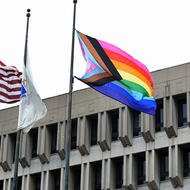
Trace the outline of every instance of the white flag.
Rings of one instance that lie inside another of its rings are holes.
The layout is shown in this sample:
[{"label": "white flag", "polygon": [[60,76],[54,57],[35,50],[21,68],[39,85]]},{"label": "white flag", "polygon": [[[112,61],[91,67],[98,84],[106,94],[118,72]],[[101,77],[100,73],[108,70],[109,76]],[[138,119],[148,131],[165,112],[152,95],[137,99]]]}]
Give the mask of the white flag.
[{"label": "white flag", "polygon": [[23,130],[26,134],[32,127],[35,123],[37,121],[41,119],[46,116],[47,110],[47,109],[45,105],[42,101],[35,88],[34,85],[32,78],[29,62],[27,57],[27,61],[26,66],[24,66],[22,77],[21,93],[19,109],[18,125],[18,129],[23,129]]}]

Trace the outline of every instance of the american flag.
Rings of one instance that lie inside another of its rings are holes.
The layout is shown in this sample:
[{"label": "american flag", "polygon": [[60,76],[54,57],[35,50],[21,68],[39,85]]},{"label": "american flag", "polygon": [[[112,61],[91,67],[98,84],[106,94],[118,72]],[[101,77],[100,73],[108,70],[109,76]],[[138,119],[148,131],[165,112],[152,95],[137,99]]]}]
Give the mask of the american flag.
[{"label": "american flag", "polygon": [[22,77],[22,73],[18,71],[16,67],[12,66],[7,66],[3,63],[0,60],[0,102],[4,103],[8,103],[8,104],[17,102],[20,100],[21,84]]}]

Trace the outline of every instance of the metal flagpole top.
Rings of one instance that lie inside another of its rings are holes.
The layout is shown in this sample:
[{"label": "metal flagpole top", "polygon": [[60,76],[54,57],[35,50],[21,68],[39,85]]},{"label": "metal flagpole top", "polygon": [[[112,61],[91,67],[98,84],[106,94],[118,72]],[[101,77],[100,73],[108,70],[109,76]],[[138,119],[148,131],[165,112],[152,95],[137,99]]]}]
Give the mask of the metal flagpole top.
[{"label": "metal flagpole top", "polygon": [[73,0],[73,3],[77,3],[77,0]]},{"label": "metal flagpole top", "polygon": [[26,59],[27,54],[27,50],[28,36],[29,23],[29,19],[31,15],[31,13],[30,15],[31,9],[27,9],[27,14],[26,15],[27,19],[26,30],[25,45],[24,56],[24,64],[26,67],[26,63],[27,57]]},{"label": "metal flagpole top", "polygon": [[30,15],[31,9],[27,9],[27,13],[26,16],[29,17],[30,17]]}]

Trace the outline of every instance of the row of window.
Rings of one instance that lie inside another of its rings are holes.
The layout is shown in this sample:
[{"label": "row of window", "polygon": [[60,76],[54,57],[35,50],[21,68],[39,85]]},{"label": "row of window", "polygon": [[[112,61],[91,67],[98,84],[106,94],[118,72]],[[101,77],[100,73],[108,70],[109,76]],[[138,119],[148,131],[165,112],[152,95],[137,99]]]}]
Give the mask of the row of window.
[{"label": "row of window", "polygon": [[[178,127],[181,127],[187,125],[187,108],[186,97],[182,96],[180,96],[175,99],[177,106],[177,115]],[[119,110],[117,109],[108,112],[111,130],[111,140],[114,141],[118,140],[119,134],[118,130],[119,126]],[[163,125],[164,121],[163,108],[163,99],[157,101],[157,108],[155,118],[155,130],[156,132],[165,130]],[[91,129],[91,145],[95,145],[97,144],[97,140],[98,114],[93,114],[95,115],[87,116],[87,117],[90,129]],[[141,113],[138,111],[132,110],[132,125],[133,137],[141,135]],[[77,136],[77,119],[73,119],[72,121],[71,134],[71,149],[75,149],[76,148]]]},{"label": "row of window", "polygon": [[[187,124],[187,108],[186,97],[182,96],[176,98],[177,111],[178,115],[178,127],[183,126]],[[119,132],[118,134],[119,122],[119,110],[117,109],[108,112],[109,122],[110,120],[111,134],[111,140],[113,141],[118,140]],[[98,118],[98,114],[94,114],[94,115],[87,116],[88,123],[90,131],[91,140],[90,141],[91,146],[96,145],[97,143]],[[156,132],[164,130],[163,129],[163,99],[158,101],[157,102],[157,107],[155,119],[155,130]],[[50,152],[51,154],[56,153],[57,133],[57,127],[58,127],[57,123],[49,125],[47,127],[48,131],[49,130],[51,146],[51,150]],[[133,132],[133,136],[139,136],[141,133],[141,116],[140,112],[133,110],[132,111],[133,122],[132,126]],[[30,138],[31,136],[32,148],[31,158],[37,157],[38,132],[38,128],[34,128],[29,132]],[[76,149],[77,145],[77,119],[72,119],[71,134],[71,149]],[[14,156],[16,137],[16,133],[12,133],[14,134],[10,134],[11,144],[13,152],[13,163],[14,161]],[[1,138],[0,141],[1,143]]]},{"label": "row of window", "polygon": [[[39,173],[34,174],[30,175],[30,189],[33,190],[40,190],[41,188],[41,174]],[[52,184],[51,184],[53,188],[51,189],[54,190],[59,190],[60,188],[60,170],[54,170],[50,172],[51,180],[52,180]],[[22,177],[18,177],[17,188],[17,190],[21,190],[22,188]],[[3,190],[4,183],[3,180],[0,180],[0,190]],[[13,183],[13,179],[11,179],[11,188],[9,189],[12,189]]]},{"label": "row of window", "polygon": [[[187,103],[186,96],[187,95],[184,94],[180,95],[174,96],[174,100],[175,106],[177,113],[177,123],[178,127],[186,126],[187,124]],[[163,99],[159,99],[161,100],[157,100],[157,106],[155,118],[155,130],[156,132],[165,130],[164,129],[163,127],[164,120],[163,103]]]},{"label": "row of window", "polygon": [[[158,171],[154,171],[159,173],[160,181],[168,180],[169,178],[169,168],[168,149],[164,148],[166,149],[163,149],[157,150],[158,162],[159,167]],[[122,188],[123,184],[123,157],[112,158],[112,172],[115,174],[112,180],[114,181],[114,188],[117,189]],[[138,185],[145,184],[146,167],[145,166],[145,152],[142,153],[134,154],[134,161],[135,159],[134,165],[136,165],[137,166],[132,168],[136,168],[137,178],[134,178],[138,181],[137,182]],[[103,162],[99,161],[98,162],[94,162],[90,163],[90,170],[91,174],[92,186],[94,190],[101,190],[101,185],[102,163]],[[190,147],[188,143],[187,145],[185,145],[181,146],[183,162],[183,173],[184,177],[190,176]],[[76,190],[80,190],[81,176],[81,167],[82,166],[78,165],[70,168],[71,175],[73,183],[70,185],[74,186],[70,189]],[[50,176],[51,180],[52,190],[59,190],[60,188],[60,169],[56,169],[58,170],[54,170],[50,171]],[[40,173],[36,174],[32,174],[31,177],[32,183],[34,187],[33,190],[39,190],[40,188],[41,181],[41,177]],[[19,176],[18,183],[18,190],[21,190],[22,180],[21,176],[20,178]],[[3,190],[3,181],[4,180],[0,181],[0,190]]]}]

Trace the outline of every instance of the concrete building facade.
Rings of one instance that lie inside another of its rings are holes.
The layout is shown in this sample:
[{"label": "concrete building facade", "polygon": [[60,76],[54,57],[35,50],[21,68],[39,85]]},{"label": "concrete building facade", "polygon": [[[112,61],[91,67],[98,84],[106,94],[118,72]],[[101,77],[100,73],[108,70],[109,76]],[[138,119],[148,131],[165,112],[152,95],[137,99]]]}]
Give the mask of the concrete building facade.
[{"label": "concrete building facade", "polygon": [[[70,172],[70,190],[119,190],[123,189],[132,190],[170,190],[175,189],[186,190],[190,190],[190,89],[190,63],[185,64],[152,72],[154,83],[154,93],[157,103],[157,111],[155,116],[137,112],[116,101],[104,96],[90,88],[73,92],[72,120],[71,139]],[[65,159],[65,141],[66,137],[65,130],[67,115],[67,94],[65,94],[44,100],[48,110],[47,116],[43,119],[36,123],[32,130],[27,134],[22,134],[19,158],[20,163],[18,172],[19,178],[18,182],[19,190],[64,190],[63,186]],[[18,107],[0,110],[0,190],[11,190],[13,177],[15,144],[18,113]]]}]

